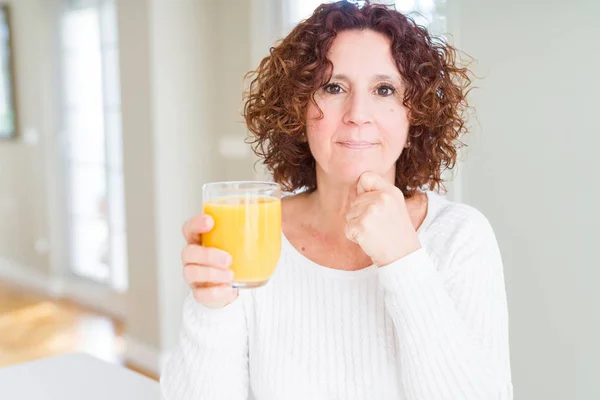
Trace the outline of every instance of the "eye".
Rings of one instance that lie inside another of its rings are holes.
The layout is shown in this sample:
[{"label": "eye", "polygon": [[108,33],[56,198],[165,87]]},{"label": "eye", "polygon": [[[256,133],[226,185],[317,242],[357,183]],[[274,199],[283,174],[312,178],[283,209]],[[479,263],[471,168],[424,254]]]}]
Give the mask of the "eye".
[{"label": "eye", "polygon": [[388,85],[381,85],[383,86],[379,86],[376,90],[376,94],[383,97],[388,97],[392,95],[396,92],[394,88],[392,86]]},{"label": "eye", "polygon": [[327,84],[324,88],[325,92],[332,94],[338,94],[343,92],[343,90],[340,85],[339,85],[335,83],[329,83],[331,84]]}]

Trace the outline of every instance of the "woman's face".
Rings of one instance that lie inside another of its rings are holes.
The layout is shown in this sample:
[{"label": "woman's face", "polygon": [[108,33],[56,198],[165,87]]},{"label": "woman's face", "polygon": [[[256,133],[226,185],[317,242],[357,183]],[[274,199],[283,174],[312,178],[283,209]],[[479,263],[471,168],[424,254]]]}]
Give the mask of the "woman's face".
[{"label": "woman's face", "polygon": [[318,174],[325,174],[328,181],[351,184],[356,183],[360,175],[368,170],[393,179],[395,172],[395,163],[405,146],[409,127],[406,108],[402,105],[403,91],[402,81],[391,54],[391,42],[386,36],[369,30],[364,31],[344,31],[339,34],[332,44],[328,57],[333,65],[332,77],[326,86],[317,91],[314,98],[325,116],[319,120],[319,110],[311,103],[307,110],[307,136],[311,151],[316,161]]}]

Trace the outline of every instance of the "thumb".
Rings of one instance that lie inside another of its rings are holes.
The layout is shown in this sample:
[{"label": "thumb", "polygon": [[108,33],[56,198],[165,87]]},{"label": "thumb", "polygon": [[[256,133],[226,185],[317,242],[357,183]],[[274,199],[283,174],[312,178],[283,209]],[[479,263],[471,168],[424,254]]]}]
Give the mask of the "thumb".
[{"label": "thumb", "polygon": [[357,194],[360,195],[366,192],[377,191],[385,189],[389,184],[379,175],[373,172],[367,171],[363,172],[359,178],[357,188]]}]

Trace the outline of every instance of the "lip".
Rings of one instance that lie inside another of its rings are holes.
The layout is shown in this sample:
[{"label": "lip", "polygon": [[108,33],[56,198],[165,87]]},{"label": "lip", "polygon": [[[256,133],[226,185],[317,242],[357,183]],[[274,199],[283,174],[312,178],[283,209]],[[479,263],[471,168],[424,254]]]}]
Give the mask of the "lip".
[{"label": "lip", "polygon": [[344,141],[340,142],[336,142],[340,145],[349,149],[357,150],[361,150],[368,149],[375,147],[378,143],[363,141]]}]

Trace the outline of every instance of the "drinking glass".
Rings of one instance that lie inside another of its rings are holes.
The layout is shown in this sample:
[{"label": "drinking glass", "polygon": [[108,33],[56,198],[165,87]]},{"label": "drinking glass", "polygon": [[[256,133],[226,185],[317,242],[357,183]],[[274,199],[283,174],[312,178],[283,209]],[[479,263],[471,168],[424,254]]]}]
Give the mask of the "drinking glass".
[{"label": "drinking glass", "polygon": [[231,267],[234,273],[232,285],[235,288],[255,288],[266,284],[274,272],[280,256],[282,234],[281,225],[281,189],[277,183],[269,182],[245,181],[206,183],[203,187],[203,207],[204,213],[210,215],[214,221],[214,226],[211,231],[202,235],[202,242],[204,246],[218,248],[229,253],[233,259]]}]

